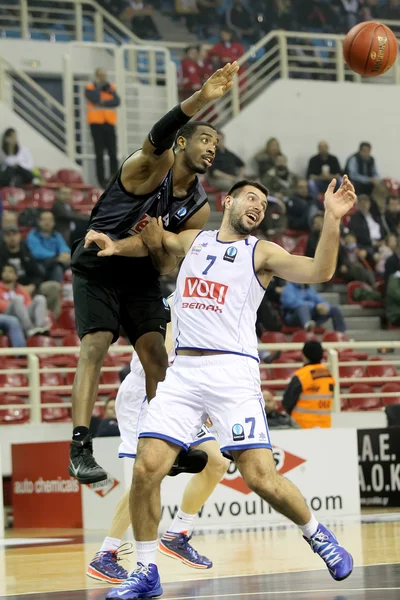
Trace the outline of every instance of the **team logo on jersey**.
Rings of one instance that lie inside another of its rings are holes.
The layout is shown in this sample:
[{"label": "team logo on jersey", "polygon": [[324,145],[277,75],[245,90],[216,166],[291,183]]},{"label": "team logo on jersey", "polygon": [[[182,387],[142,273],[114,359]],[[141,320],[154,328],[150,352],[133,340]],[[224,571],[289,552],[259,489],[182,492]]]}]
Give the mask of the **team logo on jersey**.
[{"label": "team logo on jersey", "polygon": [[132,227],[129,231],[129,235],[135,235],[141,233],[142,230],[148,225],[151,220],[151,219],[150,215],[146,214],[144,214],[138,222],[134,225]]},{"label": "team logo on jersey", "polygon": [[241,441],[245,440],[245,435],[243,426],[239,424],[235,424],[232,428],[232,431],[233,441]]},{"label": "team logo on jersey", "polygon": [[193,246],[191,250],[191,254],[197,255],[201,252],[202,248],[202,245],[195,245],[197,246]]},{"label": "team logo on jersey", "polygon": [[162,218],[164,226],[164,227],[168,227],[169,225],[169,214],[166,215],[162,217]]},{"label": "team logo on jersey", "polygon": [[185,207],[181,207],[177,213],[176,212],[177,217],[182,218],[187,214],[187,208]]},{"label": "team logo on jersey", "polygon": [[226,251],[224,255],[223,260],[233,263],[235,260],[238,252],[236,247],[229,247]]},{"label": "team logo on jersey", "polygon": [[224,305],[226,296],[229,286],[216,282],[204,280],[196,277],[186,277],[183,295],[183,297],[207,299],[216,301],[217,304]]}]

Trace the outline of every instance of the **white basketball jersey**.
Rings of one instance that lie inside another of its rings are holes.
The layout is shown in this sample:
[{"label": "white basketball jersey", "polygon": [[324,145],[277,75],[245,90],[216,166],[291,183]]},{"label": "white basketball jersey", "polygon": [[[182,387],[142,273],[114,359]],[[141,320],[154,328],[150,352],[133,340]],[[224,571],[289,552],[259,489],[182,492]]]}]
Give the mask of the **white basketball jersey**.
[{"label": "white basketball jersey", "polygon": [[202,231],[195,239],[181,266],[173,303],[173,331],[176,349],[199,349],[220,351],[249,356],[258,360],[257,339],[255,330],[256,314],[265,292],[254,271],[254,252],[259,239],[252,236],[243,240],[231,242],[219,242],[218,231]]}]

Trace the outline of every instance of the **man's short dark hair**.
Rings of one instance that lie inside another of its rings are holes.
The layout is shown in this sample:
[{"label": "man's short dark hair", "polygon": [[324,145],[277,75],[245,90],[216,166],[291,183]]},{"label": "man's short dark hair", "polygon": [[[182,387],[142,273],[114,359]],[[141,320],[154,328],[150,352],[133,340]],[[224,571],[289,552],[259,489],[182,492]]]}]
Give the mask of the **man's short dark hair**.
[{"label": "man's short dark hair", "polygon": [[260,191],[268,198],[269,190],[262,184],[256,181],[244,179],[235,183],[229,190],[227,195],[235,197],[237,196],[236,192],[242,189],[247,186],[251,186],[254,187]]},{"label": "man's short dark hair", "polygon": [[322,346],[320,342],[316,340],[308,340],[304,345],[302,351],[305,357],[309,360],[311,364],[317,364],[321,362],[323,355],[323,350]]},{"label": "man's short dark hair", "polygon": [[199,127],[207,127],[213,129],[217,133],[216,128],[211,124],[205,121],[190,121],[182,126],[178,131],[176,135],[175,142],[175,147],[177,141],[179,137],[183,137],[186,139],[190,139],[195,133]]},{"label": "man's short dark hair", "polygon": [[364,148],[368,148],[371,149],[372,147],[370,143],[368,142],[361,142],[359,147],[359,151],[360,151]]}]

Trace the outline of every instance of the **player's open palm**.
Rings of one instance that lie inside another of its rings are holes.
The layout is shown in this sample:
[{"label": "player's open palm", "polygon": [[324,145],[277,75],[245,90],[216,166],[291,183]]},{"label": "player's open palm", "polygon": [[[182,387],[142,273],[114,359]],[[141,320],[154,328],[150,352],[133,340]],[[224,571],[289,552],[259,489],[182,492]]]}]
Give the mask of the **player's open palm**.
[{"label": "player's open palm", "polygon": [[101,251],[96,254],[100,257],[112,256],[115,251],[115,243],[106,234],[92,230],[90,230],[85,237],[85,243],[84,247],[87,248],[93,243],[97,244]]},{"label": "player's open palm", "polygon": [[205,102],[209,102],[217,99],[223,96],[233,85],[234,76],[239,72],[239,65],[235,60],[235,62],[226,64],[223,68],[217,70],[204,84],[200,92],[202,100]]},{"label": "player's open palm", "polygon": [[325,205],[326,211],[331,212],[336,218],[340,219],[347,214],[354,205],[356,201],[356,196],[353,184],[351,182],[345,174],[342,183],[339,189],[335,193],[336,179],[332,180],[325,194]]}]

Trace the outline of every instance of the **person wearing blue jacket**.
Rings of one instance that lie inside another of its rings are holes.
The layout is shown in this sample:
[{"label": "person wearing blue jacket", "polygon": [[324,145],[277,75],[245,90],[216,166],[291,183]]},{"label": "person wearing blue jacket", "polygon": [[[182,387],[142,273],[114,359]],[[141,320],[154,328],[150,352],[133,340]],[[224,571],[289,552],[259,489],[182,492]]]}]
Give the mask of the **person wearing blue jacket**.
[{"label": "person wearing blue jacket", "polygon": [[311,330],[317,325],[319,325],[331,318],[333,323],[334,330],[342,332],[346,332],[346,327],[342,313],[339,307],[330,305],[321,297],[311,285],[298,284],[294,283],[287,283],[281,295],[281,307],[283,311],[284,319],[288,326],[300,326],[307,330]]},{"label": "person wearing blue jacket", "polygon": [[70,249],[61,234],[55,231],[55,221],[52,212],[46,210],[41,212],[38,221],[37,227],[31,230],[28,235],[26,241],[28,247],[30,251],[40,268],[42,275],[46,281],[56,281],[61,283],[63,279],[64,271],[69,267],[71,258]]}]

